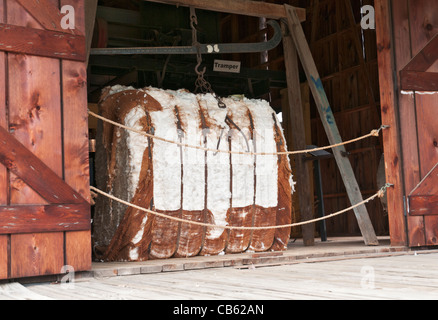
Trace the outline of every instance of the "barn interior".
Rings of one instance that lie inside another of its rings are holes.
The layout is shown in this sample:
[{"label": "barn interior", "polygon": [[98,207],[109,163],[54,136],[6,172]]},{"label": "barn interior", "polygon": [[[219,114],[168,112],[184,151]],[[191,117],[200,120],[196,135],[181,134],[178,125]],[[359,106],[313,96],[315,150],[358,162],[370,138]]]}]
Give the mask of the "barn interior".
[{"label": "barn interior", "polygon": [[[365,135],[381,126],[381,119],[376,38],[375,30],[361,28],[361,8],[365,5],[374,5],[374,0],[290,0],[286,1],[264,1],[279,4],[287,4],[306,9],[306,19],[302,25],[315,62],[335,117],[341,137],[345,141]],[[172,47],[192,46],[193,39],[189,8],[147,1],[99,0],[91,48]],[[205,78],[218,96],[225,97],[238,94],[251,98],[267,100],[281,118],[289,149],[296,150],[292,138],[294,134],[290,121],[284,48],[282,42],[273,49],[255,53],[202,54],[202,66],[206,67]],[[103,87],[117,85],[132,86],[136,88],[151,87],[176,90],[180,89],[195,90],[197,57],[193,54],[94,54],[92,49],[88,64],[88,102],[90,110],[96,111]],[[266,42],[274,36],[274,29],[267,23],[269,19],[197,9],[197,35],[200,43],[240,44],[245,49],[245,44]],[[344,183],[333,155],[329,152],[317,157],[298,155],[290,156],[294,174],[296,157],[303,157],[309,173],[309,200],[312,205],[310,216],[317,217],[339,211],[351,206]],[[363,198],[368,198],[383,186],[385,178],[379,165],[383,155],[382,138],[372,138],[363,140],[347,145],[345,157],[350,161]],[[305,75],[300,64],[300,76],[305,132],[305,145],[320,147],[330,145]],[[314,236],[322,238],[361,236],[361,232],[353,211],[315,225]],[[376,236],[389,236],[388,216],[382,201],[371,201],[366,205]],[[214,60],[236,61],[241,63],[240,73],[213,71]],[[301,215],[298,196],[296,192],[293,196],[292,222],[301,222],[308,213]],[[91,142],[96,138],[97,120],[91,116],[89,122]],[[302,227],[294,227],[291,231],[291,239],[302,238]],[[91,184],[95,183],[94,152],[91,148]]]}]

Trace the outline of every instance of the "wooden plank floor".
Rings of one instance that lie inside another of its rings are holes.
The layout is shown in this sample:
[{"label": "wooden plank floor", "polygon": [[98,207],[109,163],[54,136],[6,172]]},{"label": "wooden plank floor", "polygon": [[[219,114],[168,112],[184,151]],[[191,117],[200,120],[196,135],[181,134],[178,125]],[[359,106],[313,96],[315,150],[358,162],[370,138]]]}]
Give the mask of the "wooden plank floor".
[{"label": "wooden plank floor", "polygon": [[398,299],[438,299],[438,251],[407,251],[385,252],[371,254],[361,253],[354,255],[329,255],[291,261],[276,261],[273,256],[269,264],[244,264],[228,267],[212,268],[123,276],[101,277],[86,277],[78,280],[71,284],[10,284],[0,285],[0,299],[114,300],[118,299],[165,300],[297,300],[375,299],[384,300]]}]

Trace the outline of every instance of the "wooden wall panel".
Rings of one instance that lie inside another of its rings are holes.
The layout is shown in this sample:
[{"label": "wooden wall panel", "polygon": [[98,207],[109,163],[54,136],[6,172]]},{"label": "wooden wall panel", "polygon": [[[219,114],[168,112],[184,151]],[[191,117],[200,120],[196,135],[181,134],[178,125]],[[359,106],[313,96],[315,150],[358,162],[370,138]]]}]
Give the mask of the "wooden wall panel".
[{"label": "wooden wall panel", "polygon": [[[88,201],[90,201],[89,160],[88,118],[87,105],[83,102],[87,100],[87,73],[85,64],[81,62],[67,61],[65,60],[61,62],[62,66],[62,77],[63,91],[62,101],[63,105],[64,159],[64,165],[65,181]],[[89,270],[91,267],[91,231],[66,233],[66,264],[72,266],[76,271],[81,270]],[[85,35],[85,16],[84,1],[80,0],[62,0],[60,5],[72,5],[75,9],[77,19],[75,24],[78,31]]]},{"label": "wooden wall panel", "polygon": [[[322,75],[322,80],[335,116],[343,140],[348,140],[364,135],[377,128],[382,124],[380,114],[377,62],[377,47],[375,43],[375,31],[362,32],[360,25],[360,2],[356,0],[328,0],[322,1],[312,0],[308,8],[309,14],[306,24],[310,24],[311,30],[308,37],[314,58]],[[368,139],[346,146],[355,174],[364,197],[371,196],[381,187],[377,185],[377,168],[383,149],[380,139]],[[336,164],[333,159],[321,161],[322,178],[326,213],[339,211],[351,205],[348,200],[343,182]],[[344,216],[337,217],[331,222],[327,222],[327,230],[329,235],[360,235],[356,220],[351,213]],[[388,235],[388,220],[378,200],[376,205],[368,205],[369,213],[377,235]],[[312,139],[314,145],[323,146],[329,144],[321,125],[319,117],[316,112],[312,112]],[[372,6],[374,1],[369,1]]]}]

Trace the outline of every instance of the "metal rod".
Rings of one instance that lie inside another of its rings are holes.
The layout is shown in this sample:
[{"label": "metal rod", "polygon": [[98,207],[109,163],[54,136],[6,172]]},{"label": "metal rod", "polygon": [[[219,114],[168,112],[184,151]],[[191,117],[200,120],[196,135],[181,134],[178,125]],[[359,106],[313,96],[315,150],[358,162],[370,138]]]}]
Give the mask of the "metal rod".
[{"label": "metal rod", "polygon": [[[274,49],[279,45],[282,39],[282,35],[280,25],[274,19],[267,22],[274,30],[274,35],[268,42],[250,43],[228,44],[200,44],[200,50],[201,54],[211,54],[234,53],[247,53],[262,52]],[[198,53],[197,48],[193,46],[181,46],[179,47],[147,47],[125,48],[92,48],[90,54],[93,55],[135,55],[158,54],[168,55],[173,54],[177,55],[194,54]]]}]

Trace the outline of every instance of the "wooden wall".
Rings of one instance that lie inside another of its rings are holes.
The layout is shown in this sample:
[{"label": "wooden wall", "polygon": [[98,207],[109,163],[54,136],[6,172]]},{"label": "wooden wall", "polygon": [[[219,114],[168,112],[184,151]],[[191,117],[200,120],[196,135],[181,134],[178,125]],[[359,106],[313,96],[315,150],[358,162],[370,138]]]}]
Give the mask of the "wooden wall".
[{"label": "wooden wall", "polygon": [[[367,134],[381,125],[379,85],[377,59],[376,34],[375,30],[362,30],[360,26],[360,5],[374,4],[372,0],[367,1],[353,0],[313,0],[309,1],[291,0],[289,1],[268,1],[266,2],[285,3],[307,9],[307,20],[303,25],[311,49],[337,122],[342,138],[348,140]],[[383,152],[381,139],[372,138],[347,146],[348,156],[351,162],[364,198],[371,196],[381,187],[377,182],[378,165]],[[321,166],[325,209],[326,213],[331,213],[344,209],[350,205],[343,182],[334,159],[321,160]],[[236,42],[240,41],[244,42],[258,40],[264,33],[259,30],[260,19],[228,15],[222,21],[224,40]],[[284,58],[282,45],[268,54],[268,61],[263,63],[260,54],[235,55],[228,58],[244,61],[247,67],[275,70],[284,70]],[[329,236],[340,236],[361,235],[353,212],[327,221],[327,229]],[[366,205],[377,235],[388,235],[388,218],[379,200]],[[316,146],[324,146],[329,144],[312,97],[311,100],[311,132],[310,141]],[[270,99],[273,107],[281,107],[280,90],[274,89],[266,99]],[[293,145],[289,140],[288,145]]]},{"label": "wooden wall", "polygon": [[[376,41],[375,30],[362,30],[360,23],[361,18],[360,11],[361,5],[369,4],[373,5],[373,1],[339,0],[312,0],[309,8],[309,21],[308,40],[336,119],[342,138],[348,140],[364,135],[381,126]],[[371,196],[381,187],[377,183],[377,169],[383,150],[380,139],[367,139],[347,146],[347,151],[364,198]],[[341,177],[337,169],[335,161],[329,159],[321,162],[321,166],[325,207],[327,213],[334,212],[350,206]],[[349,213],[327,221],[327,230],[330,235],[359,235],[359,230],[353,213]],[[375,201],[367,204],[368,211],[377,235],[384,235],[388,233],[387,218],[379,201]],[[329,144],[315,108],[312,108],[312,136],[313,144],[323,146]]]},{"label": "wooden wall", "polygon": [[[9,44],[0,54],[0,123],[4,141],[13,141],[13,150],[0,150],[0,201],[0,279],[59,274],[63,265],[72,265],[76,271],[91,269],[91,244],[89,206],[90,195],[89,188],[88,140],[85,54],[85,32],[83,0],[46,0],[34,1],[0,0],[0,23],[18,27],[22,34],[11,38],[2,37],[2,41]],[[71,33],[62,31],[60,27],[60,7],[65,4],[72,5],[75,11],[77,37]],[[58,42],[65,44],[59,49],[83,54],[81,59],[62,59],[60,52],[51,49],[57,40],[71,37],[67,45],[66,39]],[[43,176],[41,172],[33,173],[37,181],[25,173],[26,167],[35,170],[38,166],[49,173]],[[41,30],[40,36],[45,42],[34,43],[27,38]],[[60,204],[78,203],[77,212],[70,212]],[[64,195],[71,200],[62,201],[61,193],[57,194],[60,189],[68,190]],[[8,210],[17,212],[15,218],[7,214]],[[51,202],[47,196],[48,190],[53,190]],[[14,42],[18,39],[27,41],[27,45]],[[66,218],[75,220],[67,223]]]}]

